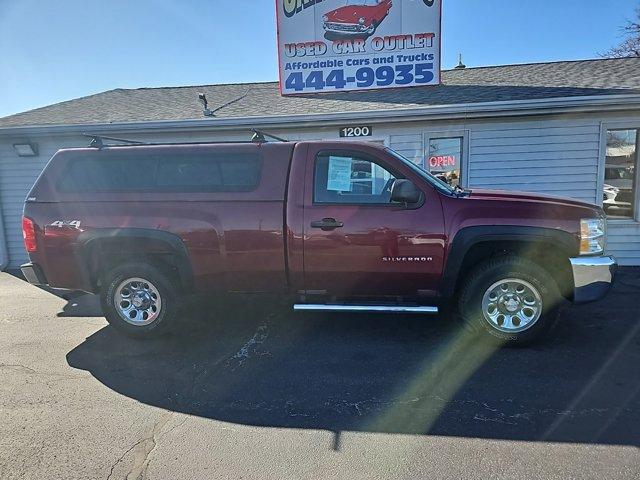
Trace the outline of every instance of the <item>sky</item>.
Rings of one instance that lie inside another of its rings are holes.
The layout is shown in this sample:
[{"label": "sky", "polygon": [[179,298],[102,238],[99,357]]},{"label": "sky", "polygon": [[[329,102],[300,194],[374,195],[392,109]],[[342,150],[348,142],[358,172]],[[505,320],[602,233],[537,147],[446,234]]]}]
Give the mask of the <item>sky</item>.
[{"label": "sky", "polygon": [[[264,81],[278,80],[274,0],[0,0],[0,117],[22,111],[115,88],[128,88]],[[640,0],[443,0],[443,68],[450,68],[456,65],[459,52],[467,66],[477,66],[594,58],[621,40],[620,28],[632,15]]]}]

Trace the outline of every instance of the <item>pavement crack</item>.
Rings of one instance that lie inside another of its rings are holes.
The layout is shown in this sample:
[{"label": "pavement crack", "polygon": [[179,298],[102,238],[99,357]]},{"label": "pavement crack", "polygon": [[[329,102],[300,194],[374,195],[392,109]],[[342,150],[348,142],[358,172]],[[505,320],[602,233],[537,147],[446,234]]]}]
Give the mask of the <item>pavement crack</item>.
[{"label": "pavement crack", "polygon": [[143,448],[136,456],[134,464],[127,476],[127,480],[138,480],[146,478],[146,477],[151,455],[156,448],[163,429],[170,420],[173,415],[173,412],[168,412],[161,417],[154,425],[151,434],[141,444]]},{"label": "pavement crack", "polygon": [[518,423],[508,421],[501,418],[491,418],[478,414],[477,414],[472,418],[475,420],[486,422],[491,422],[498,423],[515,426]]},{"label": "pavement crack", "polygon": [[139,440],[128,448],[110,467],[110,471],[107,477],[107,480],[111,480],[112,477],[115,469],[124,459],[137,445],[141,443],[144,439],[143,440]]},{"label": "pavement crack", "polygon": [[227,365],[232,368],[232,370],[243,365],[251,356],[252,354],[256,352],[258,346],[267,340],[269,333],[267,324],[258,327],[258,328],[254,335],[227,361]]},{"label": "pavement crack", "polygon": [[[157,446],[159,438],[164,435],[162,431],[174,415],[173,412],[166,412],[154,423],[151,430],[148,435],[134,442],[112,465],[106,480],[111,480],[114,474],[116,467],[122,463],[132,453],[133,457],[132,465],[124,477],[128,480],[141,480],[145,478],[150,461],[150,456]],[[179,426],[179,425],[169,430],[170,431]]]},{"label": "pavement crack", "polygon": [[161,434],[161,437],[164,437],[175,430],[181,427],[185,424],[189,417],[187,416],[185,416],[180,422],[173,426],[169,429]]},{"label": "pavement crack", "polygon": [[22,364],[12,364],[0,363],[0,371],[12,371],[12,372],[41,377],[49,377],[49,381],[57,381],[83,379],[86,375],[77,375],[64,373],[42,372]]},{"label": "pavement crack", "polygon": [[483,402],[482,405],[486,410],[493,412],[498,412],[500,415],[501,413],[498,409],[494,408],[493,408],[490,406],[485,402]]},{"label": "pavement crack", "polygon": [[38,372],[34,369],[30,367],[24,365],[18,364],[6,364],[2,363],[4,364],[0,364],[0,369],[4,369],[13,370],[25,373],[38,374]]}]

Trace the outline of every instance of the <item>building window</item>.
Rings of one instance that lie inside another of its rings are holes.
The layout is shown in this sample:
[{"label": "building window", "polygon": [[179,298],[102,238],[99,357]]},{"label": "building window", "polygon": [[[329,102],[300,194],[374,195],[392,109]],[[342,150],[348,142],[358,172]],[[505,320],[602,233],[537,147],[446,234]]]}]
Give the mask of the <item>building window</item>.
[{"label": "building window", "polygon": [[432,174],[450,185],[455,186],[460,184],[461,174],[461,163],[463,151],[463,137],[456,137],[440,138],[432,137],[428,139],[428,150],[427,161],[425,167]]},{"label": "building window", "polygon": [[633,129],[607,130],[603,202],[603,207],[608,218],[634,218],[637,213],[637,187],[636,174],[638,162],[638,129]]},{"label": "building window", "polygon": [[349,154],[328,154],[322,153],[316,158],[315,172],[314,201],[320,203],[367,204],[389,204],[391,197],[391,187],[396,177],[384,168],[369,159]]}]

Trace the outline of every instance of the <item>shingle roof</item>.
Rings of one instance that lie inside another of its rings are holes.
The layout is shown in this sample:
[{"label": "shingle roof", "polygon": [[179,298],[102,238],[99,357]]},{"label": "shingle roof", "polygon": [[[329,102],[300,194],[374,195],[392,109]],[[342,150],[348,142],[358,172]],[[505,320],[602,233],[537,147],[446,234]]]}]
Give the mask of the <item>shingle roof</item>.
[{"label": "shingle roof", "polygon": [[280,97],[277,82],[131,89],[116,89],[1,118],[0,127],[47,125],[95,124],[171,120],[203,119],[202,107],[198,99],[198,92],[207,94],[210,109],[215,110],[215,118],[231,118],[261,116],[282,116],[300,114],[351,112],[499,101],[510,101],[568,97],[640,93],[640,58],[626,58],[560,62],[483,67],[443,71],[443,85],[386,90],[313,94]]}]

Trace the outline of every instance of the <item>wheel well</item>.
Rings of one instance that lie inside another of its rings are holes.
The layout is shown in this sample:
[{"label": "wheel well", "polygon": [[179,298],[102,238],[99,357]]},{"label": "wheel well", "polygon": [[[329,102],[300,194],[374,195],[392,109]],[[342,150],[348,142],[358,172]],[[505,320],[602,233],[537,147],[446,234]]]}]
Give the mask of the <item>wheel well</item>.
[{"label": "wheel well", "polygon": [[191,283],[190,266],[187,259],[165,242],[153,239],[124,237],[125,238],[111,237],[91,241],[83,250],[84,262],[91,286],[97,293],[101,286],[101,280],[105,273],[125,263],[147,263],[152,265],[168,277],[178,287],[186,291],[191,289]]},{"label": "wheel well", "polygon": [[547,271],[555,281],[561,294],[566,298],[570,298],[573,294],[573,280],[571,266],[569,260],[570,254],[556,244],[550,242],[502,241],[488,241],[475,244],[467,251],[462,262],[456,284],[455,290],[457,291],[466,275],[470,272],[480,263],[491,258],[504,255],[515,255],[528,259]]}]

